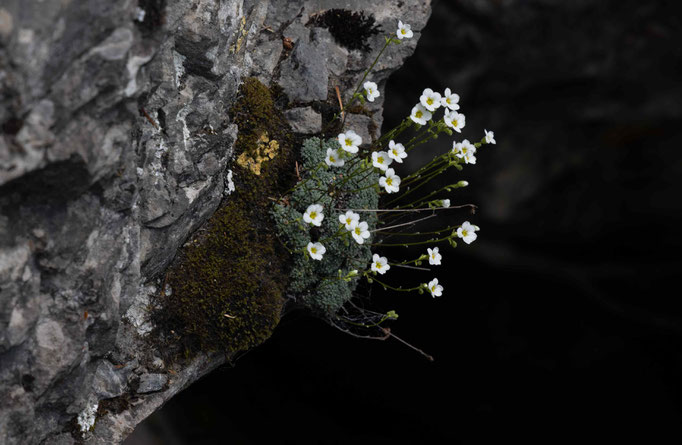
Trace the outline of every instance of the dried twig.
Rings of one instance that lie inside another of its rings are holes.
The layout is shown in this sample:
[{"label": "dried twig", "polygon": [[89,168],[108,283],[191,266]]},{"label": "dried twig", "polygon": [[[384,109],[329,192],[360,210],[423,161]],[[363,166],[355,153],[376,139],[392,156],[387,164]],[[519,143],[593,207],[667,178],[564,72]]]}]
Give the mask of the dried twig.
[{"label": "dried twig", "polygon": [[343,105],[340,93],[339,87],[335,85],[335,89],[341,112],[342,119],[345,119],[345,114]]},{"label": "dried twig", "polygon": [[390,329],[386,328],[382,328],[385,332],[388,331],[387,334],[388,335],[396,339],[405,345],[414,350],[422,355],[428,360],[432,362],[435,360],[434,357],[426,353],[420,349],[414,346],[390,332]]},{"label": "dried twig", "polygon": [[400,267],[412,269],[427,271],[431,271],[431,269],[429,268],[414,266],[408,265],[394,264],[390,267]]},{"label": "dried twig", "polygon": [[158,130],[159,128],[158,124],[154,121],[154,120],[148,113],[145,109],[141,107],[139,110],[142,115]]},{"label": "dried twig", "polygon": [[434,217],[438,215],[433,214],[435,215],[430,215],[426,217],[404,223],[398,224],[395,225],[382,228],[375,229],[370,232],[378,232],[400,227],[413,225],[417,223]]},{"label": "dried twig", "polygon": [[477,206],[473,204],[464,204],[464,205],[445,207],[434,207],[436,208],[429,207],[425,208],[403,209],[349,209],[345,208],[339,209],[336,210],[344,211],[351,210],[357,212],[383,212],[387,213],[392,212],[411,212],[435,210],[460,209],[470,207],[474,212],[477,208]]}]

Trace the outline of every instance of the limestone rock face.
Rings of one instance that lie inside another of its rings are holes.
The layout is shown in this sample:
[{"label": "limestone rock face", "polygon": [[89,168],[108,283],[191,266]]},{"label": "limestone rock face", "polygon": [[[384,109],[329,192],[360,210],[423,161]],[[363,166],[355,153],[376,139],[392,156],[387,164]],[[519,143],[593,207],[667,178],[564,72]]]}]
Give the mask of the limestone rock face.
[{"label": "limestone rock face", "polygon": [[[80,1],[4,0],[0,5],[0,398],[0,444],[60,443],[116,443],[122,441],[136,425],[176,393],[225,361],[222,355],[201,354],[186,364],[164,363],[150,334],[149,297],[160,285],[158,279],[183,243],[215,210],[233,188],[231,162],[238,129],[227,116],[243,78],[254,75],[267,84],[279,83],[291,101],[294,130],[303,133],[318,131],[321,117],[310,107],[333,96],[336,84],[345,92],[355,85],[384,42],[381,34],[368,38],[369,51],[349,50],[339,45],[328,30],[307,24],[313,14],[338,6],[338,2],[319,0],[268,1],[264,0],[88,0]],[[430,12],[430,0],[409,0],[384,4],[370,0],[350,0],[343,7],[374,17],[387,33],[395,29],[398,19],[409,21],[417,31],[424,27]],[[372,77],[382,88],[388,76],[414,51],[419,31],[412,40],[391,47]],[[369,105],[380,126],[383,97]]]}]

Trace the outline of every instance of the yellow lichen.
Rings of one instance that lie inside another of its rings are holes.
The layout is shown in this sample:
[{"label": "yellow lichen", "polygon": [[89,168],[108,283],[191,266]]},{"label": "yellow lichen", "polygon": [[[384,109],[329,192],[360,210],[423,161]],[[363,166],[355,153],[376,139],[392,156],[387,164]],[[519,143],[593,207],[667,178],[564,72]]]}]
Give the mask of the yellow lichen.
[{"label": "yellow lichen", "polygon": [[237,39],[235,43],[231,45],[229,49],[230,53],[234,53],[238,52],[241,48],[247,33],[246,24],[247,19],[244,15],[240,22],[239,30],[237,32]]},{"label": "yellow lichen", "polygon": [[254,175],[260,175],[263,162],[274,159],[279,148],[279,142],[275,140],[270,140],[266,131],[259,138],[256,144],[255,150],[251,153],[244,151],[237,159],[237,164],[241,166],[242,168],[250,170]]}]

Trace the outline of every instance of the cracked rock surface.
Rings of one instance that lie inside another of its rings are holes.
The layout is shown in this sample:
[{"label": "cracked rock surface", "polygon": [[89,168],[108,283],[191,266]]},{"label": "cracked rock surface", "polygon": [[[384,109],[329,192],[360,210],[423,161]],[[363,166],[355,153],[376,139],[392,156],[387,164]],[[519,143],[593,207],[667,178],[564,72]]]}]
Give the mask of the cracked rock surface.
[{"label": "cracked rock surface", "polygon": [[[256,1],[238,0],[101,0],[46,2],[39,0],[4,0],[0,5],[0,397],[0,444],[119,443],[137,424],[175,394],[226,360],[221,354],[202,354],[184,363],[164,363],[155,348],[149,316],[150,296],[160,288],[158,279],[188,236],[199,228],[233,189],[232,147],[239,129],[227,117],[243,78],[255,76],[267,84],[279,83],[290,100],[292,128],[303,135],[319,131],[321,118],[313,105],[331,98],[336,84],[345,92],[357,83],[383,43],[382,33],[368,38],[369,51],[349,50],[339,45],[328,30],[307,25],[311,15],[338,6],[338,2],[319,0]],[[394,29],[399,19],[408,20],[416,31],[414,39],[390,48],[372,76],[382,90],[388,76],[412,53],[430,12],[430,0],[410,0],[383,5],[370,0],[348,0],[343,7],[374,17],[387,33]],[[369,106],[375,124],[381,126],[382,96]],[[359,133],[371,135],[370,117],[358,116]],[[98,408],[93,426],[78,424],[94,406]]]}]

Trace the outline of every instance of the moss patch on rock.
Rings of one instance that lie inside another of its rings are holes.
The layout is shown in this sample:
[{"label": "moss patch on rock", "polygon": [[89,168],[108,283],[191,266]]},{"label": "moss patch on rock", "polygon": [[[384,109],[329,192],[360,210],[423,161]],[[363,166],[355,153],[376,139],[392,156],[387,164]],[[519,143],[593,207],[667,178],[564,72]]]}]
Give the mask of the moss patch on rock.
[{"label": "moss patch on rock", "polygon": [[282,249],[274,233],[274,225],[268,211],[272,202],[271,197],[278,196],[292,184],[294,171],[291,133],[280,111],[275,107],[270,90],[257,79],[246,79],[240,90],[240,97],[230,112],[231,119],[239,126],[238,138],[235,144],[235,156],[258,154],[259,142],[264,134],[277,141],[278,155],[260,166],[260,175],[254,175],[248,166],[234,172],[236,190],[184,247],[166,275],[160,320],[168,332],[174,332],[176,338],[186,351],[203,350],[223,351],[229,355],[253,347],[268,338],[279,321],[283,305],[283,293],[287,285],[287,252]]}]

